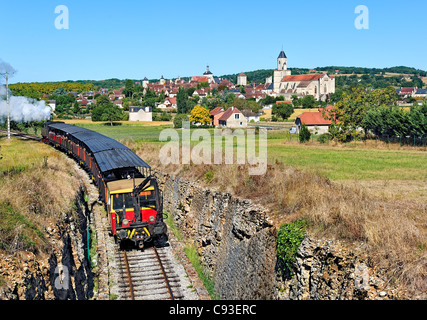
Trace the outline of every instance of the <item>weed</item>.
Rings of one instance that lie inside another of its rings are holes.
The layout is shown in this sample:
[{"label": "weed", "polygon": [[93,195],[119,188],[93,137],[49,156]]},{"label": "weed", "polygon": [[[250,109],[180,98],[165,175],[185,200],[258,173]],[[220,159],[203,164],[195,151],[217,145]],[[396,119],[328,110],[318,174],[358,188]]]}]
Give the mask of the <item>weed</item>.
[{"label": "weed", "polygon": [[301,243],[305,237],[305,230],[308,223],[304,220],[298,220],[289,224],[285,224],[281,226],[278,232],[277,241],[277,256],[286,270],[282,271],[287,271],[292,273],[292,266],[296,259],[296,255],[299,247]]}]

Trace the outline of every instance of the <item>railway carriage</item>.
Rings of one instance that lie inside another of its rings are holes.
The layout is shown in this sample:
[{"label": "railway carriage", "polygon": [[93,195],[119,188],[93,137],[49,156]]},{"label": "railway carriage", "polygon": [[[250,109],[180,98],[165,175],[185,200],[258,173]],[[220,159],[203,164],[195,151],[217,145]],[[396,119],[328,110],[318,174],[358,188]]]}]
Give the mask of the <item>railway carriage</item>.
[{"label": "railway carriage", "polygon": [[163,219],[162,195],[158,187],[157,180],[151,174],[151,167],[127,147],[115,140],[90,130],[59,122],[47,122],[42,131],[42,138],[43,142],[50,144],[76,159],[83,168],[90,174],[92,179],[99,189],[100,199],[103,203],[110,220],[111,232],[119,244],[131,241],[140,248],[144,247],[144,244],[156,238],[166,238],[167,229]]}]

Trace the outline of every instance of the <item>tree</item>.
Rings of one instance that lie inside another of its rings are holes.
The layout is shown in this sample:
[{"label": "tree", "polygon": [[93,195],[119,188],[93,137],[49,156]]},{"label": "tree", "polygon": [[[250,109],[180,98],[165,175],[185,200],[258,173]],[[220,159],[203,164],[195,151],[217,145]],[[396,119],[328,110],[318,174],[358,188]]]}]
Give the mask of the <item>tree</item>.
[{"label": "tree", "polygon": [[353,140],[360,135],[359,128],[362,128],[366,134],[368,129],[366,120],[364,121],[366,115],[369,109],[381,106],[394,106],[398,98],[394,88],[390,87],[383,89],[375,89],[369,88],[360,85],[343,92],[340,100],[336,104],[329,114],[330,120],[332,121],[331,132],[332,136],[342,142],[347,142]]},{"label": "tree", "polygon": [[111,102],[108,96],[104,95],[102,96],[100,96],[97,100],[97,105],[103,107],[104,107],[111,104]]},{"label": "tree", "polygon": [[60,96],[62,95],[66,95],[67,93],[65,89],[63,88],[65,87],[60,87],[54,91],[53,94],[54,95]]},{"label": "tree", "polygon": [[185,114],[177,114],[173,120],[174,128],[182,128],[182,122],[184,121],[188,121],[188,116]]},{"label": "tree", "polygon": [[302,124],[300,129],[299,136],[300,143],[302,143],[306,142],[310,140],[311,134],[309,130],[308,129],[305,124]]},{"label": "tree", "polygon": [[316,102],[315,98],[313,96],[309,95],[308,95],[303,98],[302,97],[301,103],[303,108],[313,108],[315,106]]},{"label": "tree", "polygon": [[186,90],[182,87],[180,87],[177,94],[177,113],[179,114],[183,114],[187,113],[187,102],[188,96]]},{"label": "tree", "polygon": [[123,94],[127,97],[132,97],[134,91],[134,84],[132,80],[126,80],[125,87],[123,91]]},{"label": "tree", "polygon": [[208,110],[200,105],[197,105],[192,109],[191,114],[189,120],[194,123],[199,123],[207,125],[209,125],[212,121]]},{"label": "tree", "polygon": [[109,106],[104,107],[102,111],[101,121],[109,121],[111,126],[113,126],[113,121],[118,121],[122,120],[123,114],[123,113],[117,106],[111,105],[107,105]]},{"label": "tree", "polygon": [[277,116],[281,117],[284,120],[286,120],[293,114],[294,110],[292,104],[284,103],[278,103],[280,104],[273,105],[272,113]]}]

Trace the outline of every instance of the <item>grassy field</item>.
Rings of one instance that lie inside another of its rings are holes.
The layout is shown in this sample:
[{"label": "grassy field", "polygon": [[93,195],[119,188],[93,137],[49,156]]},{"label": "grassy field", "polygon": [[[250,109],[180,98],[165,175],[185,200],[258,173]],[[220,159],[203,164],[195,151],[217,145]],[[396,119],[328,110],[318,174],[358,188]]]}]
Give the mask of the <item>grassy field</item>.
[{"label": "grassy field", "polygon": [[[427,182],[427,151],[413,148],[401,148],[397,146],[377,145],[343,145],[335,146],[318,144],[317,142],[306,144],[300,144],[296,135],[290,135],[283,131],[268,131],[268,159],[270,163],[281,162],[287,165],[317,173],[332,180],[393,180],[420,181]],[[125,122],[118,126],[112,126],[88,121],[78,122],[69,121],[69,122],[101,133],[115,139],[122,140],[130,139],[136,142],[151,143],[162,146],[166,142],[159,142],[159,136],[162,130],[172,127],[170,123],[162,123],[157,125],[141,123],[133,123]],[[208,129],[212,136],[214,130]],[[199,142],[192,142],[193,146]]]},{"label": "grassy field", "polygon": [[72,167],[73,161],[49,146],[39,142],[29,140],[25,141],[17,138],[8,139],[4,136],[0,136],[0,230],[0,249],[9,253],[13,253],[17,250],[29,250],[33,252],[38,252],[48,250],[47,242],[41,230],[50,223],[56,224],[59,212],[67,212],[78,188],[79,181],[76,177],[76,172]]}]

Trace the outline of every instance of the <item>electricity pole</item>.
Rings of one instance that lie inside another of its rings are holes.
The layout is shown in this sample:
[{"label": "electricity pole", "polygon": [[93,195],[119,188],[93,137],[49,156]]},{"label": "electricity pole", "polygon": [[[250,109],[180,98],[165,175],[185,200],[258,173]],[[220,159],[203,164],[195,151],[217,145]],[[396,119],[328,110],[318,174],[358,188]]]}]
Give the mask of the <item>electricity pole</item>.
[{"label": "electricity pole", "polygon": [[6,74],[6,85],[7,103],[7,114],[8,112],[7,118],[7,122],[8,138],[10,141],[10,103],[9,98],[8,81],[8,74]]},{"label": "electricity pole", "polygon": [[6,80],[6,87],[7,105],[7,120],[8,134],[8,138],[10,141],[10,101],[9,97],[8,82],[9,73],[7,72],[3,73],[0,73],[0,76],[5,76]]}]

